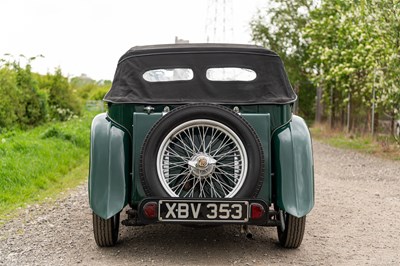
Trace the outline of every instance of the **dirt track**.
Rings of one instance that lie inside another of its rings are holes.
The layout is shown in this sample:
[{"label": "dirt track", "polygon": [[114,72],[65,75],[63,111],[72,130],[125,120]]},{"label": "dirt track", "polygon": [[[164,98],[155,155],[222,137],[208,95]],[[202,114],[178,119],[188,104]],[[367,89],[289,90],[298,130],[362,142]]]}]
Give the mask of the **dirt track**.
[{"label": "dirt track", "polygon": [[250,240],[241,235],[238,226],[229,226],[200,229],[169,225],[158,225],[142,227],[121,227],[119,244],[113,248],[97,248],[92,235],[91,212],[87,203],[87,188],[83,185],[72,191],[54,204],[46,204],[22,210],[20,215],[0,228],[0,265],[165,265],[263,265],[268,264],[341,265],[400,265],[400,162],[394,162],[332,148],[317,142],[314,144],[315,162],[316,206],[307,218],[306,233],[301,247],[296,250],[286,250],[279,247],[275,228],[251,228],[254,238]]}]

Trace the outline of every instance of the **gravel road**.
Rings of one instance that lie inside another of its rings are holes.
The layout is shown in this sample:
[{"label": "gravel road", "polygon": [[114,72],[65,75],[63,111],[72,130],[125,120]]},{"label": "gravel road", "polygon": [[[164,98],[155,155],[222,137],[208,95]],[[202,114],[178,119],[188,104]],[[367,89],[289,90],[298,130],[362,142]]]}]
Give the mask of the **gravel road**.
[{"label": "gravel road", "polygon": [[87,187],[83,185],[66,193],[55,202],[32,206],[21,211],[17,217],[0,227],[0,265],[263,265],[270,264],[285,265],[289,264],[318,265],[400,265],[400,163],[333,148],[315,141],[314,146],[315,164],[316,205],[307,218],[306,232],[302,245],[297,250],[286,250],[279,247],[275,228],[250,227],[254,236],[251,240],[240,234],[239,226],[228,226],[198,229],[171,225],[154,225],[143,227],[121,227],[119,244],[112,248],[97,248],[92,235],[91,214],[87,201]]}]

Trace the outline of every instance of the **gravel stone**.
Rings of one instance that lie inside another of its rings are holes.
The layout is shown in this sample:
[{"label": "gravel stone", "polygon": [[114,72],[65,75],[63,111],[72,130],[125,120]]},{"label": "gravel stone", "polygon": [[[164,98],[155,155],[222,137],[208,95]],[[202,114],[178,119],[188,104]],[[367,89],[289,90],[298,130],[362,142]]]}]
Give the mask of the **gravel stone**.
[{"label": "gravel stone", "polygon": [[231,225],[208,228],[194,228],[166,224],[141,227],[121,227],[119,243],[113,248],[98,248],[93,239],[91,210],[88,205],[87,185],[83,184],[74,189],[61,194],[58,199],[40,205],[36,204],[20,209],[17,216],[0,227],[0,265],[265,265],[269,264],[282,265],[292,264],[299,265],[400,265],[400,162],[386,160],[349,151],[334,148],[314,141],[315,179],[315,207],[307,218],[306,231],[302,245],[296,250],[283,249],[278,245],[276,228],[250,226],[254,239],[248,240],[240,231],[240,227]]}]

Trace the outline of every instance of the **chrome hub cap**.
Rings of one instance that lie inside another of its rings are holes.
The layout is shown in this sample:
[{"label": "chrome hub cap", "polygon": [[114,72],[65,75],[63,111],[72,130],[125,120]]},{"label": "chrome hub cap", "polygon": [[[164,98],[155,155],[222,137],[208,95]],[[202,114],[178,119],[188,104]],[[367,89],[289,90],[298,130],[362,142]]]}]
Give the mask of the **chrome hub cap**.
[{"label": "chrome hub cap", "polygon": [[188,163],[191,173],[192,174],[196,177],[200,179],[206,178],[211,174],[213,173],[216,165],[217,161],[210,156],[209,155],[200,153],[200,154],[194,156]]}]

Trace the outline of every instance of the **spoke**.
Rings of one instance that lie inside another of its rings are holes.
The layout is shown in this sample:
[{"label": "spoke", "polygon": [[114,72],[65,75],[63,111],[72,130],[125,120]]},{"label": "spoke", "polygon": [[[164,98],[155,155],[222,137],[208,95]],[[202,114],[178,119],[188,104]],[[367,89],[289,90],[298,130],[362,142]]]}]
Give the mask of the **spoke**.
[{"label": "spoke", "polygon": [[213,128],[213,132],[214,132],[216,133],[212,133],[210,139],[208,146],[206,149],[207,149],[209,154],[212,154],[212,148],[215,142],[216,143],[219,139],[219,137],[223,134],[225,134],[222,131],[216,130]]},{"label": "spoke", "polygon": [[217,149],[210,151],[210,154],[213,156],[218,153],[220,149],[222,144],[225,142],[226,138],[228,138],[228,136],[226,135],[224,135],[223,138],[219,144],[219,147],[218,145]]},{"label": "spoke", "polygon": [[181,165],[177,165],[169,166],[169,167],[165,165],[164,169],[169,170],[174,169],[178,168],[176,169],[186,169],[189,167],[186,167],[187,163],[185,163]]},{"label": "spoke", "polygon": [[220,160],[228,156],[229,155],[233,154],[233,157],[237,156],[238,151],[237,148],[233,148],[235,149],[232,149],[224,153],[218,154],[213,156],[213,157],[218,159],[219,160]]},{"label": "spoke", "polygon": [[[178,186],[179,188],[179,184],[182,184],[182,181],[178,183],[176,183],[179,178],[185,179],[189,174],[190,176],[190,173],[186,173],[186,177],[184,174],[170,178],[169,182],[167,183],[170,188],[175,188],[175,191]],[[173,191],[175,192],[174,189]]]},{"label": "spoke", "polygon": [[[199,152],[203,152],[202,151],[203,144],[202,131],[200,126],[196,126],[196,128],[198,132],[197,139],[198,137],[199,143]],[[204,150],[203,151],[204,153]]]},{"label": "spoke", "polygon": [[229,168],[234,169],[237,167],[241,167],[242,166],[241,161],[242,160],[238,160],[230,163],[222,164],[224,163],[218,163],[217,167],[222,168],[220,167],[225,167]]},{"label": "spoke", "polygon": [[231,186],[222,180],[220,179],[223,179],[217,176],[219,175],[216,175],[218,180],[219,180],[221,185],[228,189],[229,192],[235,188]]},{"label": "spoke", "polygon": [[[222,179],[226,179],[222,181],[225,183],[223,184],[228,185],[227,182],[229,182],[233,184],[234,186],[238,183],[234,181],[236,180],[232,180],[231,178],[236,178],[234,177],[230,177],[232,176],[225,175],[221,173],[215,173],[216,176],[219,176],[219,180],[222,182],[221,178]],[[230,189],[232,189],[235,187],[231,187],[229,186]]]},{"label": "spoke", "polygon": [[220,186],[225,197],[228,193],[229,195],[230,190],[226,188],[226,184],[224,184],[218,179],[220,178],[213,176],[215,175],[211,175],[209,176],[213,179],[211,180],[215,180]]},{"label": "spoke", "polygon": [[202,126],[203,131],[202,140],[201,146],[203,147],[203,152],[206,153],[206,145],[205,143],[206,139],[206,135],[209,127],[206,127]]},{"label": "spoke", "polygon": [[220,152],[218,151],[220,151],[226,148],[227,146],[229,149],[229,145],[235,144],[234,143],[229,137],[225,135],[224,138],[219,145],[219,147],[215,150],[211,151],[210,153],[214,156]]},{"label": "spoke", "polygon": [[[210,197],[212,198],[213,197],[213,193],[211,192],[214,192],[214,196],[215,194],[218,198],[222,198],[222,197],[218,192],[214,186],[213,182],[211,182],[207,179],[209,178],[207,178],[205,179],[208,184],[209,184],[210,188],[210,195],[211,193]],[[210,178],[211,180],[211,177]]]},{"label": "spoke", "polygon": [[179,166],[176,166],[172,167],[168,167],[170,168],[165,167],[164,170],[166,172],[174,172],[181,171],[182,173],[182,170],[186,170],[189,168],[185,167]]},{"label": "spoke", "polygon": [[206,196],[204,192],[204,182],[202,182],[201,178],[199,181],[200,186],[199,187],[199,196],[201,199],[202,195],[203,193],[205,198]]},{"label": "spoke", "polygon": [[196,178],[195,177],[194,182],[191,189],[183,196],[185,197],[189,195],[191,197],[195,196],[194,195],[194,191],[196,187],[198,182],[200,181],[198,180],[200,179]]},{"label": "spoke", "polygon": [[175,192],[180,186],[184,186],[184,185],[191,175],[189,172],[178,184],[172,187],[171,186],[171,190]]},{"label": "spoke", "polygon": [[179,196],[180,195],[182,191],[186,184],[187,183],[192,181],[195,177],[191,176],[193,177],[189,178],[184,182],[182,182],[182,185],[178,193],[175,193]]},{"label": "spoke", "polygon": [[194,145],[194,146],[196,149],[197,154],[199,151],[200,153],[200,147],[197,145],[196,144],[195,137],[197,136],[195,131],[195,127],[192,127],[192,138]]},{"label": "spoke", "polygon": [[177,151],[173,150],[172,147],[168,146],[166,150],[166,152],[169,152],[173,154],[175,156],[170,156],[173,158],[179,158],[183,161],[188,161],[189,157],[185,157],[177,153]]},{"label": "spoke", "polygon": [[169,165],[172,165],[174,167],[181,166],[185,166],[189,163],[188,162],[182,161],[178,162],[169,162]]},{"label": "spoke", "polygon": [[191,173],[188,171],[183,172],[178,174],[173,174],[169,176],[167,183],[169,185],[175,181],[180,177],[184,175],[188,176],[187,175]]},{"label": "spoke", "polygon": [[206,154],[208,150],[208,152],[211,151],[212,144],[214,140],[214,139],[216,133],[214,132],[219,132],[214,129],[216,128],[211,128],[211,132],[210,139],[208,143],[207,147],[205,147],[205,150]]},{"label": "spoke", "polygon": [[189,140],[192,146],[192,153],[194,154],[198,152],[198,149],[197,151],[196,146],[194,142],[194,137],[193,139],[194,133],[193,136],[190,134],[190,129],[194,130],[192,129],[194,128],[190,128],[188,129],[183,131],[183,132]]},{"label": "spoke", "polygon": [[[235,184],[237,183],[237,179],[236,181],[237,178],[235,177],[235,173],[232,174],[227,172],[224,170],[218,168],[218,172],[215,172],[215,174],[219,174],[224,176],[225,177],[230,181]],[[231,179],[232,177],[233,179],[233,180]]]},{"label": "spoke", "polygon": [[184,145],[182,146],[176,142],[172,143],[182,149],[187,155],[189,158],[194,154],[189,154],[191,153],[187,152],[192,150],[192,148],[188,146],[186,142],[184,141],[180,135],[178,135],[174,138],[177,140]]}]

